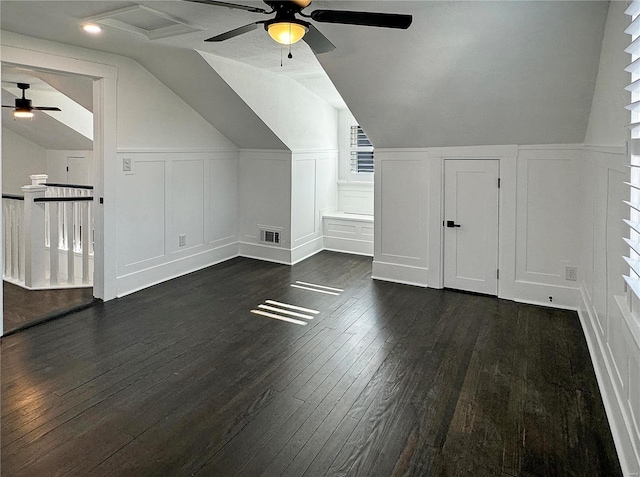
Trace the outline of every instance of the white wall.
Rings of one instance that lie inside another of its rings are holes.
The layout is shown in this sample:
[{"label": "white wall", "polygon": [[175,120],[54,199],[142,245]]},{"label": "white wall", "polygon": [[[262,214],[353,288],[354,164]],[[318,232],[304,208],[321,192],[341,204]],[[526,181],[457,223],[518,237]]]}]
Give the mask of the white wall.
[{"label": "white wall", "polygon": [[631,58],[623,52],[631,38],[623,33],[629,21],[624,14],[625,2],[611,2],[603,42],[598,75],[585,142],[586,146],[579,173],[582,208],[581,220],[582,256],[581,299],[579,303],[579,314],[589,347],[618,452],[625,475],[640,473],[640,319],[637,311],[630,313],[628,303],[631,292],[626,293],[622,275],[629,272],[621,256],[629,254],[622,237],[628,237],[628,227],[621,221],[629,215],[622,201],[629,198],[628,188],[622,182],[630,180],[625,143],[629,134],[625,124],[630,121],[630,115],[623,107],[630,102],[630,95],[623,89],[630,81],[630,75],[623,71]]},{"label": "white wall", "polygon": [[295,263],[323,249],[323,228],[322,217],[323,213],[335,210],[337,206],[337,151],[324,153],[292,153],[291,213],[291,227],[292,249],[291,262]]},{"label": "white wall", "polygon": [[46,153],[45,149],[6,128],[2,128],[3,141],[2,146],[2,192],[10,194],[22,194],[21,187],[31,183],[29,176],[32,174],[40,174],[45,172],[47,168]]},{"label": "white wall", "polygon": [[[239,227],[240,255],[282,263],[291,263],[291,204],[292,164],[291,153],[287,151],[257,150],[244,150],[240,152],[239,167]],[[274,245],[261,243],[259,233],[260,227],[280,232],[280,245]]]}]

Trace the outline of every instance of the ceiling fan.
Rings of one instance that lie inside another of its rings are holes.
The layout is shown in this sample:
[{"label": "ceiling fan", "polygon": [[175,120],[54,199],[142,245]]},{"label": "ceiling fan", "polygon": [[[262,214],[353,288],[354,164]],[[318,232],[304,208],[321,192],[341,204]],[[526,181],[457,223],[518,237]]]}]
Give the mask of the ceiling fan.
[{"label": "ceiling fan", "polygon": [[254,30],[262,24],[271,37],[278,43],[289,45],[303,39],[316,54],[325,53],[336,48],[313,24],[295,17],[298,15],[319,22],[367,26],[388,28],[407,29],[412,23],[412,15],[355,11],[318,9],[307,14],[302,11],[311,4],[311,0],[262,0],[272,9],[268,11],[263,8],[219,1],[209,0],[186,0],[192,2],[243,10],[268,15],[275,13],[275,17],[269,20],[258,21],[204,40],[210,42],[217,42],[224,41]]},{"label": "ceiling fan", "polygon": [[21,118],[33,118],[33,110],[46,111],[62,111],[57,107],[32,106],[32,100],[25,98],[25,91],[30,88],[30,85],[26,83],[17,83],[17,87],[22,90],[22,98],[15,98],[15,106],[6,105],[2,105],[3,108],[14,108],[13,115],[14,119]]}]

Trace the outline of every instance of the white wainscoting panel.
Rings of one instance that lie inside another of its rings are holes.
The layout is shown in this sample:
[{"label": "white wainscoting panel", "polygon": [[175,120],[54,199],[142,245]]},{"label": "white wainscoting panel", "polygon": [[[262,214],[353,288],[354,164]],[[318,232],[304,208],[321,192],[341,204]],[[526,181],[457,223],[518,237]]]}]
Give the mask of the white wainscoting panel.
[{"label": "white wainscoting panel", "polygon": [[326,211],[335,210],[337,203],[337,151],[306,151],[292,153],[292,171],[291,198],[292,202],[291,223],[292,230],[291,263],[296,263],[322,250],[323,244],[322,213]]},{"label": "white wainscoting panel", "polygon": [[118,276],[127,273],[129,268],[133,267],[137,270],[144,268],[144,263],[165,256],[166,188],[166,162],[162,158],[151,155],[134,159],[134,155],[129,154],[119,156],[119,163],[125,158],[131,159],[134,164],[135,174],[121,174],[119,178],[117,199],[118,203]]},{"label": "white wainscoting panel", "polygon": [[429,278],[429,249],[430,243],[426,224],[430,221],[428,160],[426,150],[376,150],[375,161],[375,222],[374,258],[372,276],[377,279],[427,286]]},{"label": "white wainscoting panel", "polygon": [[[211,265],[238,255],[237,217],[238,203],[238,152],[146,151],[122,151],[118,153],[118,214],[117,234],[118,238],[117,295],[121,296],[180,275]],[[124,171],[123,159],[131,160],[131,171]],[[179,246],[179,237],[186,234],[186,246]]]},{"label": "white wainscoting panel", "polygon": [[521,146],[518,151],[517,170],[516,277],[514,296],[516,300],[566,308],[575,308],[578,297],[578,281],[566,280],[566,267],[577,267],[578,279],[584,271],[579,267],[581,232],[580,164],[582,157],[582,146],[578,145],[554,146]]},{"label": "white wainscoting panel", "polygon": [[300,245],[315,236],[317,232],[316,195],[316,183],[317,179],[315,158],[296,159],[294,156],[292,167],[292,233],[292,246]]},{"label": "white wainscoting panel", "polygon": [[209,181],[208,192],[208,207],[207,212],[208,220],[205,221],[207,242],[211,244],[220,244],[237,240],[238,232],[238,218],[239,208],[238,204],[239,182],[238,157],[228,157],[214,160],[208,162],[209,169],[208,174]]},{"label": "white wainscoting panel", "polygon": [[[291,243],[291,151],[276,151],[244,150],[240,152],[239,173],[239,217],[240,251],[241,255],[271,261],[282,261],[289,264]],[[271,228],[282,231],[279,246],[274,246],[261,243],[259,233],[260,227]],[[274,260],[274,254],[279,258]]]},{"label": "white wainscoting panel", "polygon": [[627,272],[622,256],[627,254],[626,245],[621,238],[628,234],[622,221],[628,214],[622,200],[627,198],[628,191],[622,182],[628,179],[629,170],[623,165],[628,161],[623,147],[616,148],[587,146],[577,172],[581,182],[582,211],[580,218],[582,222],[583,274],[578,276],[581,289],[581,299],[578,304],[580,320],[585,334],[611,429],[623,470],[625,475],[640,475],[640,360],[640,323],[638,310],[632,313],[630,309],[630,297],[625,297],[625,289],[621,275]]},{"label": "white wainscoting panel", "polygon": [[418,261],[422,258],[420,242],[421,220],[424,211],[424,204],[417,200],[422,194],[425,187],[426,179],[425,173],[421,174],[424,169],[423,160],[403,159],[405,160],[380,160],[380,191],[382,200],[379,217],[381,226],[380,245],[380,252],[382,256],[387,256],[401,258],[412,261]]},{"label": "white wainscoting panel", "polygon": [[[204,159],[198,160],[173,160],[172,189],[172,214],[173,220],[172,227],[173,233],[171,237],[170,249],[176,251],[201,245],[204,243],[204,208],[205,204],[204,197]],[[184,246],[180,248],[179,241],[180,234],[186,237]]]}]

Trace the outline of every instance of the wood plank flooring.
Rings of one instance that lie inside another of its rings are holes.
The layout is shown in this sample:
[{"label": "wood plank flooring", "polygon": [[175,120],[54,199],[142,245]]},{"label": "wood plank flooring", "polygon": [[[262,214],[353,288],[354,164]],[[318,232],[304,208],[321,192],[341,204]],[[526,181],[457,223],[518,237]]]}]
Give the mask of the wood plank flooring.
[{"label": "wood plank flooring", "polygon": [[47,290],[28,290],[7,282],[3,280],[4,332],[9,333],[31,326],[44,320],[65,314],[72,310],[89,306],[94,302],[93,288],[82,288]]},{"label": "wood plank flooring", "polygon": [[[621,472],[577,314],[445,290],[432,290],[370,280],[371,258],[324,252],[292,267],[239,258],[68,316],[2,339],[1,475],[6,476],[258,476],[360,475],[365,476],[621,476]],[[320,311],[305,327],[252,314],[250,310],[270,299]],[[297,280],[344,289],[338,296],[290,287]]]}]

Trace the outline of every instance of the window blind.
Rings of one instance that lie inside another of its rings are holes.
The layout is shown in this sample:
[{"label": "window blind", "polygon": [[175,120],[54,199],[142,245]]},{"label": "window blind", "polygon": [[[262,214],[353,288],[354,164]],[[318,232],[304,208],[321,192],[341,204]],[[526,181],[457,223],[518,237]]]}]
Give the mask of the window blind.
[{"label": "window blind", "polygon": [[623,257],[629,267],[629,274],[624,276],[624,280],[635,295],[640,299],[640,0],[634,0],[628,7],[625,12],[631,19],[630,25],[624,31],[631,36],[630,45],[624,50],[631,55],[629,66],[624,70],[631,74],[631,82],[625,89],[631,93],[631,103],[626,107],[630,114],[629,126],[631,133],[631,138],[629,150],[630,164],[630,180],[626,184],[629,190],[629,200],[625,202],[629,210],[629,218],[623,220],[628,227],[629,238],[623,238],[628,246],[628,256]]},{"label": "window blind", "polygon": [[351,154],[350,160],[351,166],[351,172],[362,173],[374,173],[374,150],[370,141],[362,129],[359,125],[351,126],[350,142]]}]

